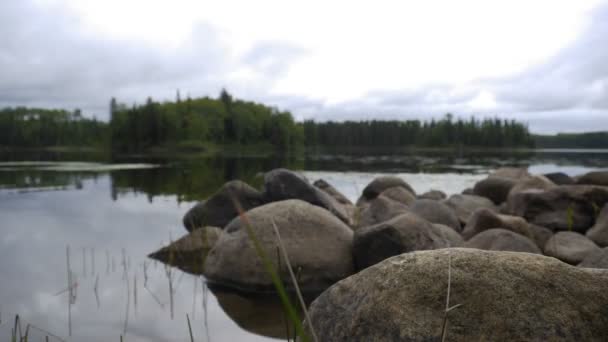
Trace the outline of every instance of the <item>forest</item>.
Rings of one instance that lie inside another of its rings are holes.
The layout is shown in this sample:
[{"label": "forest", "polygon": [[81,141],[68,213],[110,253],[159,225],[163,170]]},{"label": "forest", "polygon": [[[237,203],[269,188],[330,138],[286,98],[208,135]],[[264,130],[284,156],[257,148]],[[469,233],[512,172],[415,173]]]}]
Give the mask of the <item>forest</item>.
[{"label": "forest", "polygon": [[158,148],[189,150],[203,150],[211,146],[251,146],[289,152],[299,147],[313,148],[322,147],[434,147],[444,148],[457,147],[504,148],[608,148],[608,132],[546,136],[531,134],[526,124],[512,120],[493,118],[477,119],[473,117],[467,120],[447,114],[442,119],[400,121],[392,120],[342,121],[312,121],[296,122],[290,112],[262,104],[235,98],[224,89],[217,98],[206,97],[182,99],[178,91],[174,101],[158,102],[149,97],[143,104],[126,105],[112,98],[109,105],[110,121],[106,122],[84,117],[79,109],[73,111],[21,107],[0,109],[0,146],[9,147],[91,146],[125,154],[145,152]]}]

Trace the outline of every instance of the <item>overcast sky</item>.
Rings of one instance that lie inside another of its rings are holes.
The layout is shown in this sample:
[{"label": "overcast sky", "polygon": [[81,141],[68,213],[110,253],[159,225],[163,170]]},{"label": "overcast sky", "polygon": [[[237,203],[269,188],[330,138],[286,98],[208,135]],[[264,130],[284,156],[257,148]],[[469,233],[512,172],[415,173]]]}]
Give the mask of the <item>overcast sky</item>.
[{"label": "overcast sky", "polygon": [[113,96],[124,103],[143,102],[148,95],[158,100],[173,100],[177,89],[185,96],[216,96],[224,86],[236,97],[259,101],[291,111],[297,119],[337,120],[374,118],[401,119],[440,117],[447,112],[467,118],[472,115],[509,117],[527,121],[534,132],[608,130],[608,3],[595,0],[530,0],[392,1],[302,1],[297,3],[282,0],[232,1],[175,0],[171,1],[137,0],[0,0],[0,107],[19,105],[84,109],[85,115],[108,119],[109,99]]}]

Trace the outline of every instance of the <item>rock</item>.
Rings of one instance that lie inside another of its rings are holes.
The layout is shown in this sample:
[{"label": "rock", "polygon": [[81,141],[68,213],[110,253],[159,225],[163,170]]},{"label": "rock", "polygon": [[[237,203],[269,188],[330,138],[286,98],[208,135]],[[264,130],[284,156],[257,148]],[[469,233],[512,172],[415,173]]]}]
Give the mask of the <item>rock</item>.
[{"label": "rock", "polygon": [[347,210],[338,201],[328,194],[320,189],[310,184],[306,178],[302,175],[287,169],[275,169],[266,173],[264,177],[264,196],[267,202],[273,202],[291,199],[298,199],[328,210],[344,222],[348,224],[352,223]]},{"label": "rock", "polygon": [[574,232],[558,232],[549,239],[546,244],[544,249],[544,253],[549,256],[552,256],[567,263],[575,265],[582,261],[591,253],[600,249],[593,241],[581,234]]},{"label": "rock", "polygon": [[[327,210],[300,200],[285,200],[264,205],[248,211],[246,215],[249,225],[261,247],[273,264],[278,265],[277,246],[277,238],[274,233],[273,222],[279,230],[282,241],[294,270],[300,269],[299,284],[303,292],[312,293],[320,292],[335,282],[353,273],[352,244],[353,231]],[[242,219],[238,217],[229,223],[208,256],[205,263],[205,272],[208,282],[248,292],[273,291],[272,282],[252,244]],[[293,286],[283,259],[279,275],[288,289],[293,291]]]},{"label": "rock", "polygon": [[488,199],[484,197],[473,195],[456,194],[451,196],[446,200],[442,202],[453,210],[462,225],[466,224],[467,221],[472,212],[481,207],[489,209],[495,211],[497,210],[496,206]]},{"label": "rock", "polygon": [[353,243],[353,252],[355,261],[356,269],[360,270],[372,265],[392,256],[413,251],[443,248],[448,246],[450,241],[448,237],[443,234],[443,230],[438,228],[415,214],[408,212],[392,219],[373,226],[362,228],[355,231]]},{"label": "rock", "polygon": [[221,228],[206,226],[208,227],[198,228],[186,235],[166,246],[148,255],[151,258],[162,262],[171,266],[174,266],[188,273],[199,275],[203,274],[205,260],[209,252],[215,244],[222,232]]},{"label": "rock", "polygon": [[451,208],[440,202],[428,199],[418,199],[409,208],[410,211],[432,223],[436,223],[445,225],[453,229],[459,233],[462,229],[457,216]]},{"label": "rock", "polygon": [[575,180],[566,174],[561,172],[556,172],[554,173],[550,173],[544,174],[544,176],[555,184],[558,185],[572,185],[576,183]]},{"label": "rock", "polygon": [[585,174],[578,178],[577,183],[580,184],[595,185],[604,186],[608,186],[608,171],[593,171]]},{"label": "rock", "polygon": [[313,183],[314,186],[320,189],[325,192],[332,197],[339,203],[345,205],[353,205],[353,204],[350,200],[331,185],[324,180],[323,179],[319,179]]},{"label": "rock", "polygon": [[509,212],[514,215],[524,217],[528,222],[554,230],[585,232],[593,225],[597,207],[601,207],[608,202],[608,187],[574,185],[562,185],[546,190],[527,190],[509,196],[508,201]]},{"label": "rock", "polygon": [[464,247],[471,248],[475,248],[485,250],[504,251],[521,252],[541,254],[541,249],[530,239],[522,235],[509,230],[498,228],[486,230],[476,235],[469,240],[465,242]]},{"label": "rock", "polygon": [[447,196],[443,191],[437,190],[430,190],[418,196],[418,199],[428,199],[432,200],[439,201],[443,200],[447,198]]},{"label": "rock", "polygon": [[595,268],[608,269],[608,247],[604,247],[604,248],[596,250],[588,254],[578,266],[588,268]]},{"label": "rock", "polygon": [[467,188],[463,190],[461,194],[466,195],[475,195],[473,188]]},{"label": "rock", "polygon": [[523,218],[515,216],[497,214],[491,210],[486,208],[481,208],[474,211],[469,218],[462,233],[463,238],[466,240],[470,239],[474,236],[486,230],[494,228],[501,228],[512,231],[527,237],[533,240],[533,234],[529,231],[528,224]]},{"label": "rock", "polygon": [[386,260],[337,283],[322,294],[313,302],[309,309],[310,321],[320,341],[441,341],[448,284],[448,264],[451,265],[450,297],[449,306],[462,305],[450,311],[447,317],[446,341],[608,341],[608,308],[608,271],[572,267],[555,259],[536,254],[458,249],[443,249],[403,254]]},{"label": "rock", "polygon": [[511,178],[493,176],[482,180],[476,183],[473,189],[474,194],[480,196],[490,199],[493,203],[498,205],[506,200],[510,190],[515,186],[518,180]]},{"label": "rock", "polygon": [[488,177],[496,177],[509,178],[517,180],[530,176],[530,174],[526,168],[514,167],[502,167],[490,173]]},{"label": "rock", "polygon": [[226,183],[217,191],[205,201],[199,203],[189,210],[183,218],[183,225],[189,232],[196,228],[207,226],[213,226],[222,228],[229,222],[238,215],[234,201],[238,202],[244,211],[254,208],[263,204],[264,200],[262,195],[258,190],[239,180],[234,180]]},{"label": "rock", "polygon": [[464,240],[460,234],[452,228],[442,224],[431,224],[440,231],[439,233],[448,243],[446,247],[460,247],[464,246]]},{"label": "rock", "polygon": [[550,229],[536,225],[532,224],[528,224],[528,228],[532,234],[534,240],[538,247],[542,250],[543,250],[546,243],[553,235],[553,233]]},{"label": "rock", "polygon": [[396,176],[382,176],[376,178],[365,187],[362,194],[362,200],[370,200],[376,197],[385,190],[394,187],[401,187],[405,189],[415,195],[415,192],[412,187],[401,178]]},{"label": "rock", "polygon": [[374,225],[391,219],[408,211],[408,207],[404,204],[395,201],[383,195],[381,195],[370,201],[368,205],[360,209],[360,214],[355,219],[355,227],[364,227]]},{"label": "rock", "polygon": [[510,196],[523,191],[534,189],[546,190],[555,187],[555,184],[547,178],[543,176],[539,175],[535,175],[524,178],[515,185],[510,191],[508,195]]},{"label": "rock", "polygon": [[586,232],[586,236],[597,244],[602,247],[608,246],[608,204],[605,204],[602,210],[598,214],[594,225]]},{"label": "rock", "polygon": [[379,196],[384,196],[393,200],[399,203],[407,205],[411,205],[417,198],[409,191],[402,187],[393,187],[387,189],[382,192]]}]

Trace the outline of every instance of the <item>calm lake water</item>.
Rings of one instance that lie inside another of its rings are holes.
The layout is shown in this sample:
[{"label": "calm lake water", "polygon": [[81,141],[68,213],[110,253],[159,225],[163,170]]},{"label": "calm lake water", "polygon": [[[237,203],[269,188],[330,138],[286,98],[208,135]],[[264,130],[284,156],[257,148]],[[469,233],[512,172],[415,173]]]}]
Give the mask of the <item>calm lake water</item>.
[{"label": "calm lake water", "polygon": [[[458,154],[426,153],[422,155],[317,155],[299,159],[224,157],[185,162],[144,159],[99,162],[89,156],[68,156],[49,154],[0,156],[0,340],[9,340],[15,315],[19,313],[24,329],[28,322],[38,328],[30,330],[30,341],[41,341],[49,332],[67,341],[119,341],[120,335],[126,336],[125,341],[187,341],[189,337],[186,315],[190,318],[195,341],[267,341],[285,334],[284,316],[277,302],[268,298],[249,299],[233,293],[209,291],[203,279],[168,268],[147,258],[148,254],[186,233],[181,224],[182,215],[198,200],[206,198],[227,180],[242,179],[255,186],[261,186],[261,173],[277,167],[286,167],[301,170],[311,181],[322,177],[354,201],[367,183],[376,176],[385,173],[397,174],[407,180],[418,193],[437,188],[449,194],[458,193],[481,179],[491,170],[504,165],[529,166],[533,174],[560,171],[573,175],[596,169],[608,169],[608,151],[553,151]],[[67,275],[67,248],[75,286],[70,304]],[[170,296],[169,277],[175,292]]]}]

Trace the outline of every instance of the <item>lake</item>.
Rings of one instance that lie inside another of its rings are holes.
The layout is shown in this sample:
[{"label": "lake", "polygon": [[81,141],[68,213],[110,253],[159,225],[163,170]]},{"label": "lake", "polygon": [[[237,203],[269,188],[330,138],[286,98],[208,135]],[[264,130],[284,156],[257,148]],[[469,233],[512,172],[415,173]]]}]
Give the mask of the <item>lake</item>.
[{"label": "lake", "polygon": [[[267,341],[285,334],[284,314],[275,298],[246,298],[234,293],[208,289],[203,278],[187,274],[148,259],[147,254],[187,233],[181,224],[182,215],[198,200],[206,198],[227,180],[241,179],[257,187],[262,185],[262,173],[276,167],[285,167],[300,170],[312,181],[322,177],[354,202],[368,182],[378,175],[388,173],[400,175],[419,193],[435,188],[452,195],[472,186],[490,171],[501,166],[528,166],[533,173],[562,172],[573,175],[596,169],[608,169],[608,150],[544,150],[540,151],[454,153],[434,152],[411,154],[317,154],[299,158],[257,157],[219,157],[200,160],[175,161],[141,157],[110,161],[86,155],[64,155],[48,153],[0,154],[0,305],[0,339],[9,339],[15,316],[19,315],[23,329],[30,323],[30,341],[44,341],[44,336],[52,334],[67,341],[119,341],[122,334],[126,341],[189,341],[187,314],[196,341]],[[72,277],[72,291],[68,289],[68,261]],[[169,289],[170,278],[173,294]]]}]

